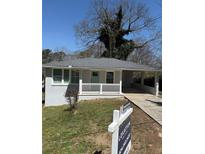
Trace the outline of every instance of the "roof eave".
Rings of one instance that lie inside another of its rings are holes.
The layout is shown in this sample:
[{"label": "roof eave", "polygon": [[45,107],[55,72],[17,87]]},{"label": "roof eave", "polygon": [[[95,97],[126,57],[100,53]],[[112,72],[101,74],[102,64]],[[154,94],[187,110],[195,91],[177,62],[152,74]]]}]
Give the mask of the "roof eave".
[{"label": "roof eave", "polygon": [[105,68],[101,67],[102,68],[98,67],[81,67],[67,66],[41,66],[44,68],[64,68],[62,69],[66,68],[81,69],[98,69],[103,70],[101,69],[106,69],[110,70],[108,69],[121,70],[135,71],[139,71],[154,72],[161,72],[161,70],[157,69],[145,69],[141,68],[143,69],[139,68],[141,69],[133,68],[116,68],[118,67],[112,68],[107,68],[103,67]]}]

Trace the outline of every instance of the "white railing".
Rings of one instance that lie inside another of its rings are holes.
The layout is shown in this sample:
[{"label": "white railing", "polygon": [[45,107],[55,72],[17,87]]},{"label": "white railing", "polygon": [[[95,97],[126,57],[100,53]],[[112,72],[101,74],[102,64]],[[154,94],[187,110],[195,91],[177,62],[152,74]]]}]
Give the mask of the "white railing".
[{"label": "white railing", "polygon": [[163,92],[159,91],[159,85],[160,84],[156,83],[155,87],[148,86],[146,85],[136,84],[136,86],[146,92],[156,95],[156,96],[161,95],[163,94],[161,93]]},{"label": "white railing", "polygon": [[79,93],[82,94],[120,94],[121,92],[121,86],[120,82],[119,84],[114,83],[116,84],[100,83],[84,83],[80,82],[79,85]]}]

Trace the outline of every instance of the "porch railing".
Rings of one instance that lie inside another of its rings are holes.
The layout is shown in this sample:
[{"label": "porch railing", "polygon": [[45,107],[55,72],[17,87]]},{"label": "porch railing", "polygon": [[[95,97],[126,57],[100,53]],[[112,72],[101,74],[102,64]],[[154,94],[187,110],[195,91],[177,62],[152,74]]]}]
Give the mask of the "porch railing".
[{"label": "porch railing", "polygon": [[79,87],[79,93],[82,94],[120,94],[121,92],[121,84],[119,83],[120,84],[116,83],[112,84],[104,83],[84,83],[80,82]]}]

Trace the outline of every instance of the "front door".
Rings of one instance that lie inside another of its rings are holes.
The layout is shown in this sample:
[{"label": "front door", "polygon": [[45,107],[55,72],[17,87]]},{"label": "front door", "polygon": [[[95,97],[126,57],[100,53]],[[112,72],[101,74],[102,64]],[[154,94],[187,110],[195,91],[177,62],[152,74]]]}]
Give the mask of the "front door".
[{"label": "front door", "polygon": [[92,71],[91,78],[91,83],[99,83],[99,72],[95,71],[93,73]]}]

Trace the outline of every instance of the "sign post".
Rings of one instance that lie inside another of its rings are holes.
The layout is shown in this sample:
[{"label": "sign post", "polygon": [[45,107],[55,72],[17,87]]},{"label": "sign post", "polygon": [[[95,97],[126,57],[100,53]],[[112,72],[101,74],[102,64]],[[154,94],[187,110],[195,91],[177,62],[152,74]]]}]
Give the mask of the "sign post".
[{"label": "sign post", "polygon": [[113,113],[113,122],[108,126],[108,130],[111,134],[112,132],[112,154],[128,154],[131,148],[131,127],[130,116],[133,111],[133,108],[131,108],[129,103],[120,108],[120,112],[119,110],[114,110]]}]

